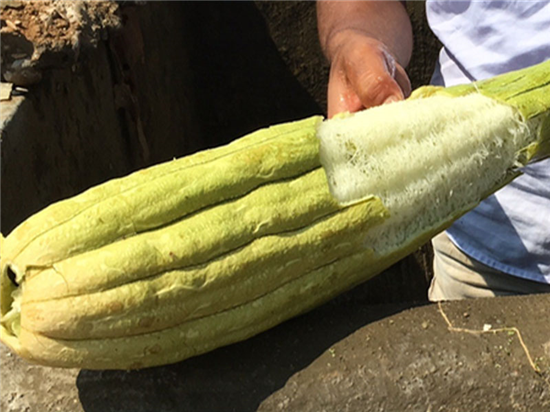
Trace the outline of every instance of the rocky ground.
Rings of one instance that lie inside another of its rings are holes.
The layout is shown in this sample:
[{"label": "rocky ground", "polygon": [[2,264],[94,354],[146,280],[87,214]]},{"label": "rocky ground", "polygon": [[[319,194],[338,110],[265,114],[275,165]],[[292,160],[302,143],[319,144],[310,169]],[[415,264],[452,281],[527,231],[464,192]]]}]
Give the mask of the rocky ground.
[{"label": "rocky ground", "polygon": [[[550,406],[550,331],[547,320],[550,315],[550,295],[488,299],[416,306],[400,304],[370,306],[364,298],[368,283],[307,314],[287,322],[254,338],[177,364],[136,371],[96,371],[55,369],[27,364],[1,348],[2,391],[0,405],[2,411],[63,412],[252,411],[432,411],[546,411]],[[450,330],[444,315],[448,318],[455,330]]]}]

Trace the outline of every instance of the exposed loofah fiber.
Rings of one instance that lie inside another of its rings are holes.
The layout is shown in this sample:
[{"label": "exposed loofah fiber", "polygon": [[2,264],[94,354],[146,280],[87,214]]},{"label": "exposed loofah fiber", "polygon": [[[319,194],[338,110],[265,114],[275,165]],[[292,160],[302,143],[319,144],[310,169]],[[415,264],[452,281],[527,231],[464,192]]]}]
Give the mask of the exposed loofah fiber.
[{"label": "exposed loofah fiber", "polygon": [[[534,137],[530,130],[538,126],[539,121],[524,122],[519,112],[512,107],[474,92],[463,97],[435,96],[425,99],[409,100],[382,106],[323,122],[318,129],[321,162],[326,171],[331,192],[341,204],[350,205],[372,196],[379,197],[391,215],[381,233],[369,232],[369,239],[374,238],[379,252],[384,253],[429,227],[439,226],[451,214],[468,208],[482,199],[491,188],[506,181],[515,168],[523,165],[516,148],[528,146]],[[388,240],[381,243],[379,235]]]}]

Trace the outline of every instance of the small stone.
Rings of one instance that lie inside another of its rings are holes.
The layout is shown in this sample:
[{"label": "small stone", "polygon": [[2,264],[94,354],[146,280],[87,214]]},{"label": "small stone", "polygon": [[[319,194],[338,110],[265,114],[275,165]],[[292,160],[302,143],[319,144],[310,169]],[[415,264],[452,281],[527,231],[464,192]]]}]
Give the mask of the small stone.
[{"label": "small stone", "polygon": [[14,31],[18,31],[18,28],[15,23],[10,20],[7,19],[3,21],[5,22],[5,23],[8,28]]}]

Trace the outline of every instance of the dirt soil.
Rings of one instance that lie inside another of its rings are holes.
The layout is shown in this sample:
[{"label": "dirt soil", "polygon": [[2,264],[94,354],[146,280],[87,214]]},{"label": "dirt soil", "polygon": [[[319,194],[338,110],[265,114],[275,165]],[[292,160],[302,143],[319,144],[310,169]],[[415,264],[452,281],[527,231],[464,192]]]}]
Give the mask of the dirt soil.
[{"label": "dirt soil", "polygon": [[[62,370],[30,365],[1,349],[2,391],[0,405],[2,411],[48,412],[53,411],[75,412],[268,411],[423,411],[517,411],[542,412],[550,409],[550,331],[547,321],[550,315],[550,295],[501,298],[444,303],[441,307],[431,304],[414,307],[404,304],[370,306],[364,298],[369,282],[307,314],[287,322],[256,337],[177,364],[131,372],[113,371]],[[476,333],[449,330],[441,308],[455,327],[476,330],[517,327],[538,373],[532,367],[515,331]]]},{"label": "dirt soil", "polygon": [[42,77],[41,69],[76,62],[81,48],[96,44],[105,34],[107,30],[119,27],[120,22],[116,12],[118,7],[117,3],[109,1],[83,1],[49,0],[35,1],[3,0],[0,7],[2,44],[1,50],[2,62],[2,76],[4,80],[19,86],[27,86],[39,82]]}]

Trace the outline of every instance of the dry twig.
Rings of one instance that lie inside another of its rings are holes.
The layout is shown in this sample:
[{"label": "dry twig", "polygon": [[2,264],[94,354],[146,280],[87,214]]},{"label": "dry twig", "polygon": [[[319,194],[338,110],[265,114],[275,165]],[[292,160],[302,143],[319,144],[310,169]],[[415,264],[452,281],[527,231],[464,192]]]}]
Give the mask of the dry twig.
[{"label": "dry twig", "polygon": [[460,328],[453,326],[453,325],[444,311],[441,302],[438,302],[438,308],[440,313],[447,324],[449,330],[453,332],[459,332],[472,334],[477,335],[490,333],[495,334],[501,332],[513,332],[518,338],[520,344],[525,353],[529,363],[532,368],[538,375],[542,377],[548,386],[550,386],[550,381],[546,378],[544,376],[543,372],[538,365],[534,362],[529,350],[523,339],[523,338],[518,328],[514,327],[506,327],[493,329],[481,330],[472,329]]}]

